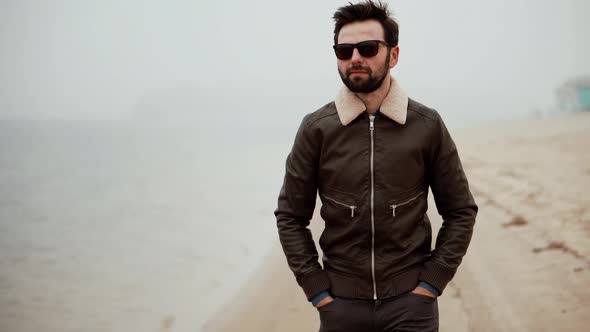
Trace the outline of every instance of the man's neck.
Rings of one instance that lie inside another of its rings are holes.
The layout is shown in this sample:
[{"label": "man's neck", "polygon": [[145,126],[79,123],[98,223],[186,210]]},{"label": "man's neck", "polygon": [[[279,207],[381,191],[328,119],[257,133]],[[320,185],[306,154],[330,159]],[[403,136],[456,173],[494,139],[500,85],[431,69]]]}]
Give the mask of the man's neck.
[{"label": "man's neck", "polygon": [[356,93],[357,96],[362,100],[366,107],[367,113],[372,114],[378,110],[389,91],[391,84],[391,77],[386,77],[380,87],[376,90],[370,93]]}]

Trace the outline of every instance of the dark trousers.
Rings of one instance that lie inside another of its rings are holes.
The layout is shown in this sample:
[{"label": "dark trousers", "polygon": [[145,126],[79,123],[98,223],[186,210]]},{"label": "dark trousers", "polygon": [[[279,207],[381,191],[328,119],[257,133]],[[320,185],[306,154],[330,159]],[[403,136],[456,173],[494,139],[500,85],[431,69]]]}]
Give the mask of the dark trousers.
[{"label": "dark trousers", "polygon": [[409,292],[396,296],[378,300],[356,299],[337,297],[333,301],[318,308],[320,319],[320,327],[319,332],[404,332],[408,331],[437,332],[439,324],[438,317],[438,303],[436,298]]}]

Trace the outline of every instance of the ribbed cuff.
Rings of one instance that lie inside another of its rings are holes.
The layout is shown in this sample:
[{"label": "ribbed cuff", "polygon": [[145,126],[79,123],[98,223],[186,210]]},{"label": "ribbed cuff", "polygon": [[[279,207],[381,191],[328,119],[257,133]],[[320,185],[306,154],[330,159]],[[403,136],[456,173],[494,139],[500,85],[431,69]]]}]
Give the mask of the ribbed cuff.
[{"label": "ribbed cuff", "polygon": [[298,278],[297,279],[298,284],[302,287],[308,301],[310,301],[316,296],[323,291],[330,289],[330,281],[325,270],[319,269],[308,273]]},{"label": "ribbed cuff", "polygon": [[420,271],[419,280],[427,282],[429,284],[439,291],[439,296],[443,294],[444,289],[448,283],[453,277],[457,269],[450,269],[443,266],[432,261],[428,261],[424,264],[424,268]]}]

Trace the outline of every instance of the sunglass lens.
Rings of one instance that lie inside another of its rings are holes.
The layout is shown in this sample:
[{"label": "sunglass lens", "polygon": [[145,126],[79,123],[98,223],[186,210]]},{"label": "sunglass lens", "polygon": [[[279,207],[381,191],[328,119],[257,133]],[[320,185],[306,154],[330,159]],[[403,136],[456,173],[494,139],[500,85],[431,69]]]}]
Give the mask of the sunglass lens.
[{"label": "sunglass lens", "polygon": [[367,41],[358,44],[357,48],[361,56],[366,57],[372,57],[374,56],[378,53],[379,49],[379,43],[374,41]]},{"label": "sunglass lens", "polygon": [[354,47],[353,45],[337,45],[333,48],[335,49],[335,53],[338,59],[342,60],[346,60],[351,58],[353,53]]}]

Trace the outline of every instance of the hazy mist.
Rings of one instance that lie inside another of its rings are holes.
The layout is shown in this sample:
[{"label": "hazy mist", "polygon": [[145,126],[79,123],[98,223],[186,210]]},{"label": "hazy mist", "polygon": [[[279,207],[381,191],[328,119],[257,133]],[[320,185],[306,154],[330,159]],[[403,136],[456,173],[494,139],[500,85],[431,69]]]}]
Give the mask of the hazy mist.
[{"label": "hazy mist", "polygon": [[[332,48],[332,14],[344,1],[65,1],[3,1],[0,6],[0,117],[88,119],[154,118],[199,122],[214,113],[243,121],[282,123],[298,122],[303,115],[332,100],[340,84]],[[547,110],[554,106],[554,90],[563,80],[589,72],[590,47],[586,41],[590,23],[583,16],[590,11],[590,3],[582,0],[544,1],[408,1],[389,1],[400,24],[400,62],[392,72],[401,82],[410,96],[436,108],[457,126],[476,123],[498,116],[502,118],[526,115],[534,109]]]}]

